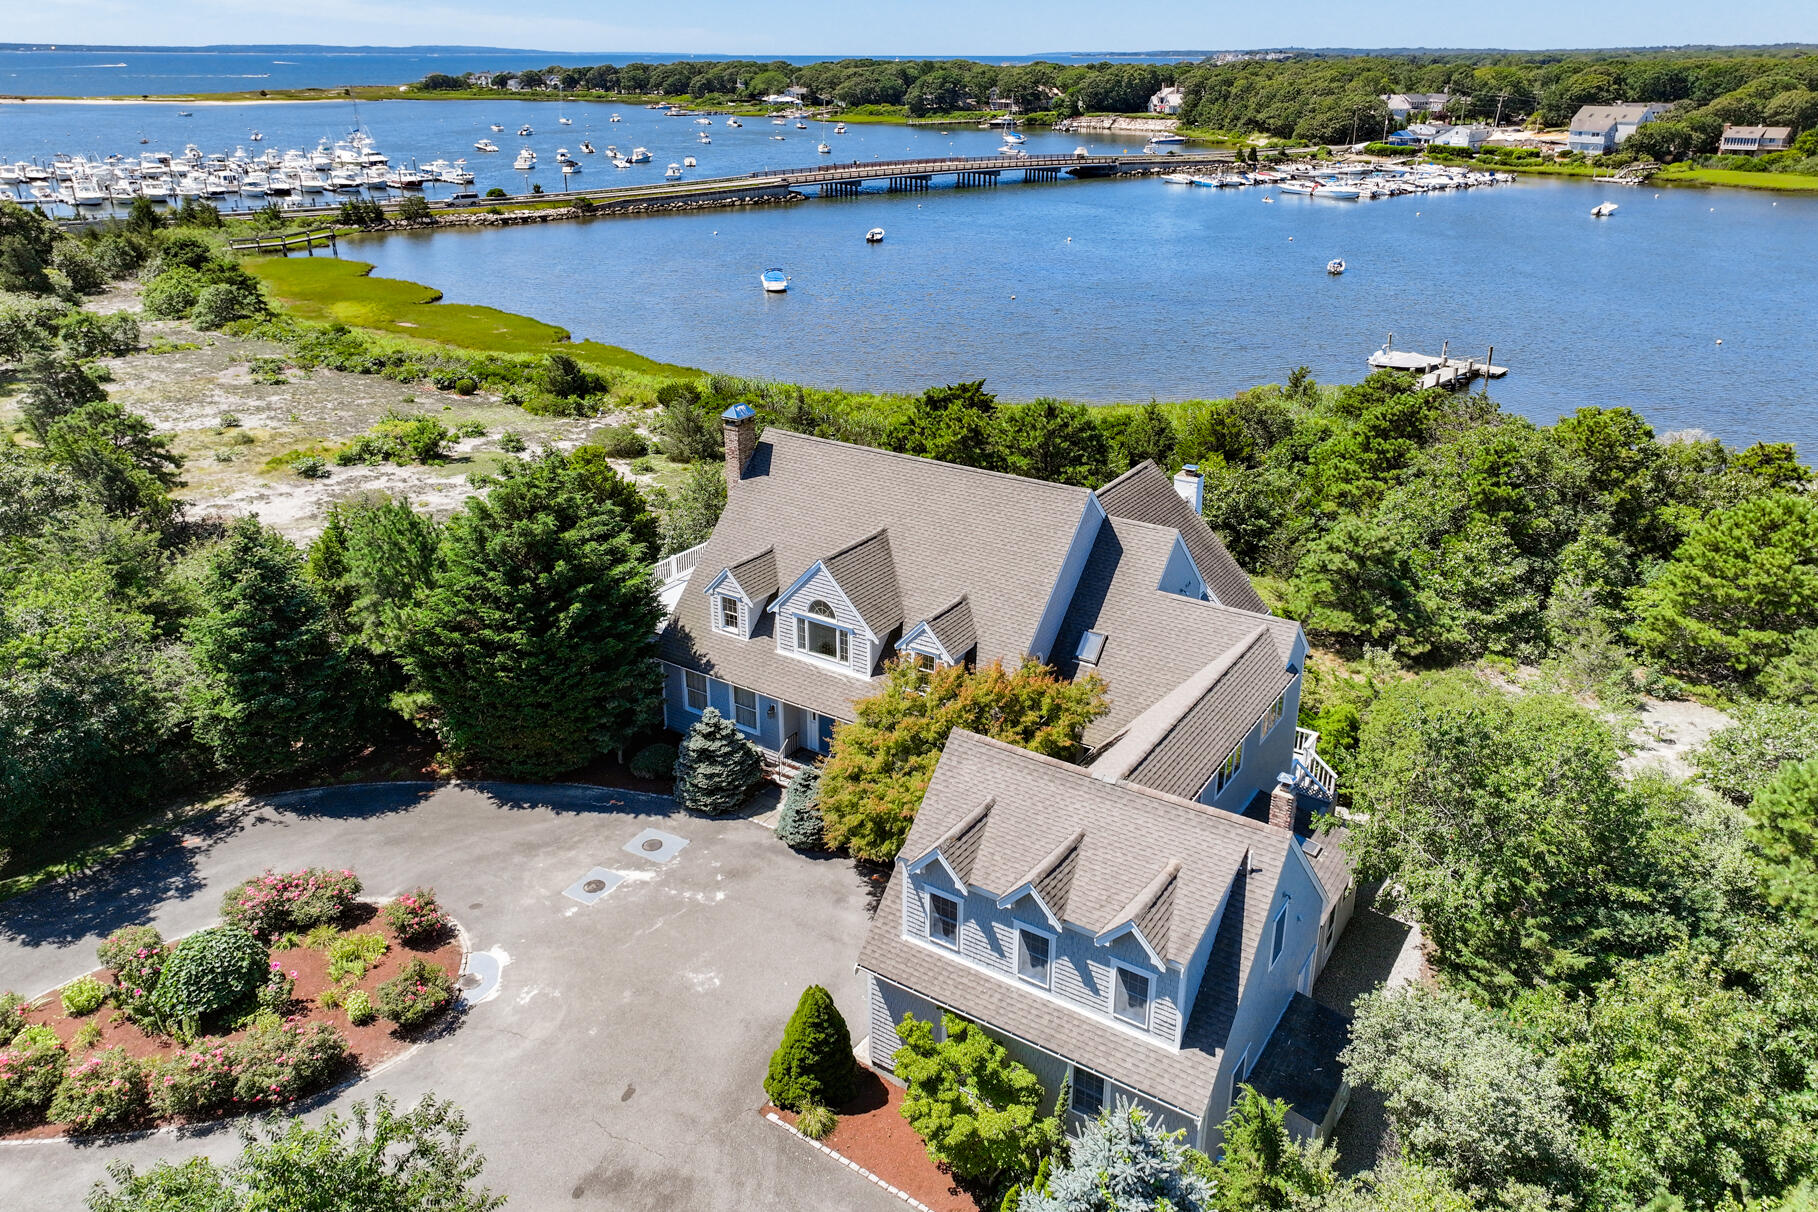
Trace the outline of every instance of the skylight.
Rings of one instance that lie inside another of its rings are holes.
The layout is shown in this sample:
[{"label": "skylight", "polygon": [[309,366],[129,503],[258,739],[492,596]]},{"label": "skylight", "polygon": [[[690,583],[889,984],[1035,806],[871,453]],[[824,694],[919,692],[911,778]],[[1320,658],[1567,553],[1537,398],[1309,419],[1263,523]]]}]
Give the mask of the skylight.
[{"label": "skylight", "polygon": [[1106,638],[1103,633],[1089,630],[1082,634],[1076,654],[1079,662],[1096,665],[1100,661]]}]

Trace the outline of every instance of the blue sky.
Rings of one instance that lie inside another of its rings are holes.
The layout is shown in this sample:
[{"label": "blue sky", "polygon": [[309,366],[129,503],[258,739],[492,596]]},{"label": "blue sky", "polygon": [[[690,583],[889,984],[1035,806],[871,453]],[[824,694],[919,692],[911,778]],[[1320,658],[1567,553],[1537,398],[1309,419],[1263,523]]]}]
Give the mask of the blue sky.
[{"label": "blue sky", "polygon": [[736,54],[1009,55],[1068,50],[1230,49],[1263,46],[1414,46],[1543,48],[1677,44],[1818,41],[1818,4],[1810,0],[1766,0],[1720,5],[1682,0],[1531,0],[1511,5],[1399,6],[1348,0],[1276,0],[1272,3],[1178,0],[1108,3],[1104,0],[795,0],[783,5],[721,0],[604,5],[595,0],[543,0],[511,6],[488,0],[315,0],[292,6],[257,0],[7,0],[6,40],[172,45],[231,42],[292,42],[389,45],[451,43],[581,51],[665,51]]}]

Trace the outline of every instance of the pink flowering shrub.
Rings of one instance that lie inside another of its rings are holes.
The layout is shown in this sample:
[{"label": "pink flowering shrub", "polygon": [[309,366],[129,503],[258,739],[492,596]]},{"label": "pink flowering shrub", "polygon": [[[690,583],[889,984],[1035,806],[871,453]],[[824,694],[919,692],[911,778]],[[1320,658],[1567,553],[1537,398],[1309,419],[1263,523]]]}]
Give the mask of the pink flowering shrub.
[{"label": "pink flowering shrub", "polygon": [[256,1003],[259,1010],[282,1014],[293,1002],[296,974],[294,970],[287,971],[279,961],[271,960],[266,978],[256,993]]},{"label": "pink flowering shrub", "polygon": [[231,889],[223,899],[222,913],[224,918],[267,942],[286,931],[306,931],[312,927],[340,921],[352,906],[363,885],[351,870],[308,869],[284,874],[270,870]]},{"label": "pink flowering shrub", "polygon": [[142,1064],[128,1055],[123,1048],[114,1048],[97,1054],[68,1070],[51,1100],[49,1115],[50,1121],[68,1125],[79,1131],[95,1131],[124,1126],[139,1118],[147,1107],[146,1073]]},{"label": "pink flowering shrub", "polygon": [[0,1123],[37,1118],[51,1101],[64,1077],[66,1052],[54,1033],[47,1028],[32,1027],[17,1033],[10,1046],[0,1049]]},{"label": "pink flowering shrub", "polygon": [[99,961],[113,974],[116,986],[115,1001],[134,1021],[144,1025],[157,1021],[151,1000],[161,976],[169,951],[159,932],[151,926],[133,926],[118,931],[102,943],[97,950]]},{"label": "pink flowering shrub", "polygon": [[445,968],[421,958],[413,958],[404,964],[397,976],[381,984],[377,992],[376,1003],[379,1015],[407,1031],[424,1025],[442,1013],[452,1001],[454,994],[452,980]]},{"label": "pink flowering shrub", "polygon": [[402,943],[412,945],[438,937],[451,927],[451,918],[439,905],[433,889],[420,887],[396,897],[385,905],[384,914],[386,921]]},{"label": "pink flowering shrub", "polygon": [[231,1046],[219,1040],[205,1040],[197,1048],[180,1051],[157,1064],[148,1075],[149,1102],[154,1113],[160,1117],[184,1116],[195,1118],[221,1113],[232,1107],[235,1084]]},{"label": "pink flowering shrub", "polygon": [[344,1036],[331,1024],[288,1022],[256,1028],[232,1048],[231,1057],[234,1080],[233,1109],[239,1111],[280,1105],[325,1087],[348,1064],[350,1053]]},{"label": "pink flowering shrub", "polygon": [[23,1029],[25,1022],[24,1008],[25,1002],[18,994],[9,991],[0,993],[0,1046],[8,1043]]}]

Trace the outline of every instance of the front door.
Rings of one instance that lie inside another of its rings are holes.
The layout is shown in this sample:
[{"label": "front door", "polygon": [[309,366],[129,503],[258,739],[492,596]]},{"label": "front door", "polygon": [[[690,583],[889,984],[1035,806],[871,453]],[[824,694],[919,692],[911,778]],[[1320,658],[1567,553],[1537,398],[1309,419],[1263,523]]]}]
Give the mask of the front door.
[{"label": "front door", "polygon": [[832,717],[811,713],[810,720],[813,728],[814,746],[817,752],[825,754],[830,752],[833,729],[835,721]]}]

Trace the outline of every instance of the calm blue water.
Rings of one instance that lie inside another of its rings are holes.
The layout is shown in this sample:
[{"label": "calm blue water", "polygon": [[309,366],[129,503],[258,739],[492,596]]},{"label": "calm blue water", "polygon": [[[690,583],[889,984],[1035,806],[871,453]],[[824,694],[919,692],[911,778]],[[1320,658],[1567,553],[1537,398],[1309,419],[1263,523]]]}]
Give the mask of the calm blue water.
[{"label": "calm blue water", "polygon": [[[435,72],[457,75],[472,71],[539,70],[552,64],[579,65],[674,62],[689,59],[756,58],[803,63],[848,57],[841,55],[696,55],[679,52],[591,52],[442,47],[407,48],[295,46],[171,48],[68,47],[57,49],[0,46],[0,95],[47,96],[123,96],[408,83]],[[1161,63],[1200,58],[1197,52],[1152,55],[1040,54],[1042,60],[1059,63],[1091,63],[1108,57],[1120,62]],[[958,55],[927,58],[965,57],[995,63],[1028,61],[1030,57]]]},{"label": "calm blue water", "polygon": [[[1398,348],[1483,354],[1513,370],[1492,392],[1505,407],[1544,422],[1585,404],[1631,405],[1662,431],[1699,427],[1735,443],[1783,439],[1818,452],[1818,271],[1818,199],[1776,198],[1740,191],[1628,190],[1557,180],[1360,203],[1179,187],[1152,180],[1077,182],[823,200],[774,207],[378,238],[342,246],[387,274],[432,284],[452,299],[517,310],[661,359],[716,370],[850,388],[914,391],[935,383],[982,376],[1005,397],[1115,401],[1220,396],[1308,364],[1322,381],[1354,381],[1390,331]],[[648,146],[655,163],[622,172],[589,157],[581,183],[658,180],[665,163],[695,154],[703,176],[813,163],[821,128],[712,125],[712,146],[697,145],[695,124],[633,107],[496,101],[361,104],[357,116],[393,158],[465,157],[486,184],[523,188],[508,162],[522,121],[546,166],[557,146]],[[141,128],[155,147],[230,150],[256,125],[279,150],[344,133],[356,116],[350,103],[195,106],[190,120],[164,105],[0,105],[0,157],[136,151]],[[991,151],[999,140],[992,132],[854,126],[830,139],[840,160]],[[794,276],[787,296],[764,296],[756,277],[773,264]],[[1031,132],[1030,151],[1069,151],[1079,138]],[[1609,196],[1622,207],[1610,221],[1591,220],[1589,207]],[[470,149],[485,134],[507,151],[487,158]],[[1340,279],[1322,272],[1332,256],[1350,265]],[[559,189],[560,173],[546,167],[532,178]],[[861,242],[871,226],[887,228],[883,245]]]}]

